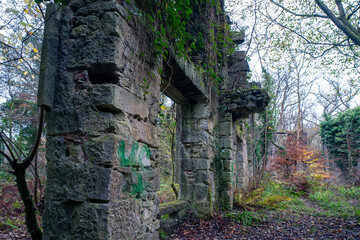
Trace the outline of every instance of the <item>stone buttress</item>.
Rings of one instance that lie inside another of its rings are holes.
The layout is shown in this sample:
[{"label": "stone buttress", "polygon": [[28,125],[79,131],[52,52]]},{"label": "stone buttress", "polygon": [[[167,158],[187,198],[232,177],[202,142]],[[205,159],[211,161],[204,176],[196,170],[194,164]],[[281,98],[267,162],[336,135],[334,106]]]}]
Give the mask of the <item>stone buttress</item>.
[{"label": "stone buttress", "polygon": [[48,5],[46,28],[43,47],[42,64],[42,81],[39,92],[39,104],[47,109],[47,132],[46,153],[48,165],[47,169],[46,208],[43,219],[44,239],[157,239],[159,226],[158,213],[158,199],[156,193],[159,189],[160,183],[157,149],[159,145],[156,123],[160,90],[160,76],[158,72],[159,61],[153,58],[145,31],[136,18],[128,17],[132,6],[115,1],[71,1],[69,5],[60,8],[56,5]]}]

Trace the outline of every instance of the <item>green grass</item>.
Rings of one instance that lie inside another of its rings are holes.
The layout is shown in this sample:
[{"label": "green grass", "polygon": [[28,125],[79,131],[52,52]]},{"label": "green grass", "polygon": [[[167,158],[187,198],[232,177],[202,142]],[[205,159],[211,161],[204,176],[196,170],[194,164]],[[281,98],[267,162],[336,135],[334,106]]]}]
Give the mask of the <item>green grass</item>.
[{"label": "green grass", "polygon": [[360,189],[359,187],[335,186],[324,184],[322,185],[314,186],[310,195],[309,194],[309,199],[311,200],[321,207],[324,211],[324,215],[329,216],[337,216],[346,217],[357,216],[359,215]]},{"label": "green grass", "polygon": [[304,212],[308,212],[310,213],[315,211],[315,209],[309,206],[305,203],[303,199],[301,199],[298,197],[287,203],[286,206],[282,207],[285,209],[289,209],[295,212],[304,213]]},{"label": "green grass", "polygon": [[351,187],[341,186],[341,185],[336,188],[342,196],[346,197],[347,198],[356,198],[360,199],[360,187]]},{"label": "green grass", "polygon": [[243,210],[245,211],[230,212],[224,215],[225,217],[229,218],[234,221],[236,221],[240,223],[245,226],[252,226],[262,222],[265,220],[261,213],[255,211]]}]

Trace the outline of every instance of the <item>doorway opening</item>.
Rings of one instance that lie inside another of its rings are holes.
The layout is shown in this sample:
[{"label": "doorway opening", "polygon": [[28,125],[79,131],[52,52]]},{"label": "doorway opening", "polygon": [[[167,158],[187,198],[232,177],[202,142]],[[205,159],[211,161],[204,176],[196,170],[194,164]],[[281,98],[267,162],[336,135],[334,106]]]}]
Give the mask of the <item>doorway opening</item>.
[{"label": "doorway opening", "polygon": [[177,174],[177,166],[176,151],[177,129],[177,104],[172,100],[164,94],[161,94],[159,106],[159,110],[158,127],[160,143],[159,152],[160,158],[161,160],[159,164],[161,184],[158,193],[160,204],[168,202],[175,201],[179,199],[179,184]]}]

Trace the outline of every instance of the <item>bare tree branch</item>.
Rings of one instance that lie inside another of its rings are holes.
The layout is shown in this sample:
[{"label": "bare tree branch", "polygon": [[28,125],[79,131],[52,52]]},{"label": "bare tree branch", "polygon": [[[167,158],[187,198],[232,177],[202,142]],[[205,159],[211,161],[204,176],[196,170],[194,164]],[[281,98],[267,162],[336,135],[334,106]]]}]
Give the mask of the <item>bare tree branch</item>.
[{"label": "bare tree branch", "polygon": [[[340,21],[330,9],[320,0],[315,0],[315,1],[320,8],[330,19],[339,29],[353,41],[356,45],[360,46],[360,37],[357,32],[354,32],[353,29],[355,28],[347,26],[350,24],[347,20],[347,18],[345,22]],[[335,1],[338,2],[341,4],[341,1],[337,0]]]},{"label": "bare tree branch", "polygon": [[278,3],[273,0],[271,0],[269,1],[273,3],[287,12],[293,15],[298,17],[309,18],[317,17],[318,18],[324,18],[328,19],[328,16],[324,15],[316,14],[317,13],[309,14],[302,14],[296,13],[290,10],[282,5]]}]

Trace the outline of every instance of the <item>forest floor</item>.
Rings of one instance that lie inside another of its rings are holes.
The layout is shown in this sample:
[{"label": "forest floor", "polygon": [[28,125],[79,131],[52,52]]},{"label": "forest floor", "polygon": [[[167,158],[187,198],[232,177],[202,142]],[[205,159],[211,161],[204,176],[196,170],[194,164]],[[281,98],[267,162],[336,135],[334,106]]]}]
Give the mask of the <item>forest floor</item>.
[{"label": "forest floor", "polygon": [[230,212],[219,213],[207,220],[197,220],[184,222],[171,236],[163,237],[166,239],[283,239],[360,239],[360,187],[351,187],[322,184],[316,184],[311,186],[307,186],[306,192],[302,191],[280,182],[274,181],[267,181],[256,189],[242,194],[236,199],[235,204],[239,208]]},{"label": "forest floor", "polygon": [[315,213],[304,213],[282,210],[258,210],[257,213],[263,217],[257,222],[247,226],[240,222],[225,216],[226,214],[217,215],[207,220],[201,220],[186,222],[181,225],[168,239],[207,239],[211,240],[220,239],[308,239],[360,239],[360,221],[354,217],[342,218],[344,217],[329,217],[324,215],[320,212]]},{"label": "forest floor", "polygon": [[[253,239],[360,239],[360,187],[337,186],[324,184],[311,186],[306,192],[299,191],[288,185],[275,181],[263,182],[257,189],[238,194],[235,198],[236,209],[228,212],[219,212],[207,220],[195,220],[184,222],[172,235],[162,238],[169,239]],[[1,182],[0,187],[0,239],[8,240],[31,239],[25,228],[25,219],[22,203],[19,198],[16,187],[12,184]]]},{"label": "forest floor", "polygon": [[31,239],[28,233],[26,228],[25,221],[24,207],[19,195],[17,188],[12,181],[2,181],[0,184],[0,240],[24,240]]}]

